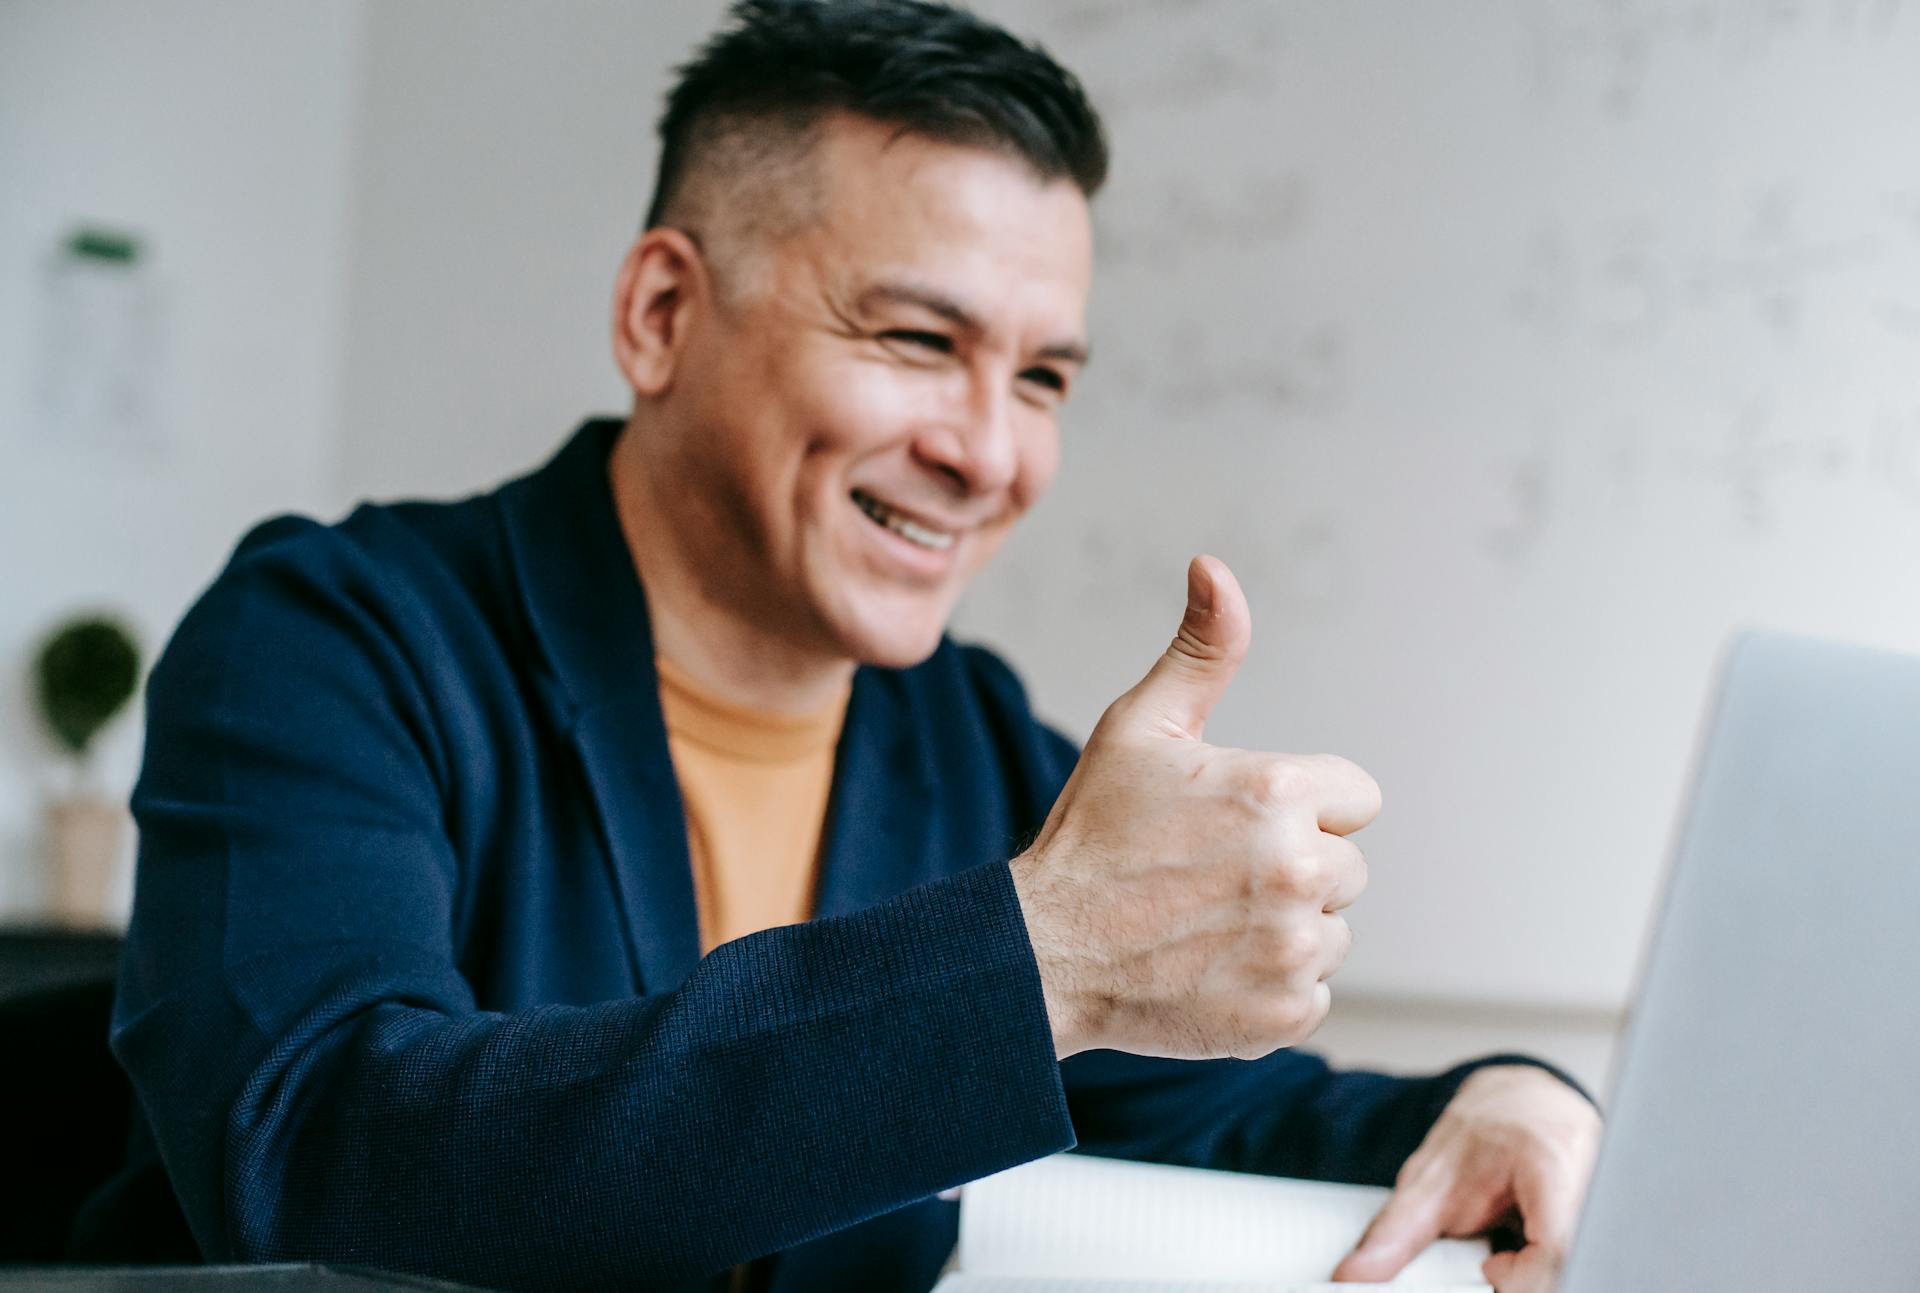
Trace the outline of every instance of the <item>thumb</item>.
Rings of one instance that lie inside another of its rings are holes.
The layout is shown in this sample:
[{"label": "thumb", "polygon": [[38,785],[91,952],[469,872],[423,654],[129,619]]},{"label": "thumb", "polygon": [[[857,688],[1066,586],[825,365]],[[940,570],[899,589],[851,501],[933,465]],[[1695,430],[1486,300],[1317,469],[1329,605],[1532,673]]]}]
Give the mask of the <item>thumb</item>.
[{"label": "thumb", "polygon": [[1251,620],[1245,596],[1232,572],[1217,558],[1201,554],[1189,564],[1187,609],[1174,639],[1143,680],[1124,697],[1129,722],[1145,722],[1171,734],[1200,740],[1206,721],[1230,683],[1251,641]]}]

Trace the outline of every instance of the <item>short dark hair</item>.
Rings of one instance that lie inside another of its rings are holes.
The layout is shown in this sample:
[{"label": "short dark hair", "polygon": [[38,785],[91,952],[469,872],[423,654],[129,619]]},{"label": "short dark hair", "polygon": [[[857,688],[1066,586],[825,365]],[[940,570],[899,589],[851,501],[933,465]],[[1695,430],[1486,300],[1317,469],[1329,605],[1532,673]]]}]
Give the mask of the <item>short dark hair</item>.
[{"label": "short dark hair", "polygon": [[735,0],[725,25],[680,70],[659,125],[662,150],[646,226],[661,224],[688,174],[701,163],[702,142],[725,129],[762,123],[796,138],[829,112],[844,110],[943,141],[1000,150],[1025,161],[1044,179],[1070,179],[1090,199],[1105,181],[1109,157],[1102,124],[1078,80],[1043,51],[963,9],[926,0]]}]

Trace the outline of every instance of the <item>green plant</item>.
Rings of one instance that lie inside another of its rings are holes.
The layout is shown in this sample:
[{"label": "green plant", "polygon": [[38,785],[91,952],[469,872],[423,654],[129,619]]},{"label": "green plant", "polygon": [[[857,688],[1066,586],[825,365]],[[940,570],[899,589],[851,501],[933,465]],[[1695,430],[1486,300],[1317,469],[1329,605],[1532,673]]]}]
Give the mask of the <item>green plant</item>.
[{"label": "green plant", "polygon": [[78,758],[84,759],[94,738],[134,695],[140,669],[140,652],[132,633],[121,622],[100,615],[75,618],[57,627],[41,646],[34,663],[37,702],[44,720],[61,745]]}]

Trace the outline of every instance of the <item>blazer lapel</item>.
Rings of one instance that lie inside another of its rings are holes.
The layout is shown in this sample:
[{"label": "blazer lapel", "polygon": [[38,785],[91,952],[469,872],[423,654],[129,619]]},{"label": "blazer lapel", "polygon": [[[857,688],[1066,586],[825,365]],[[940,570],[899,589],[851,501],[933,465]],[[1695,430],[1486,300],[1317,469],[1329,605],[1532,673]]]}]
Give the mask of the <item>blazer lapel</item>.
[{"label": "blazer lapel", "polygon": [[646,995],[670,991],[684,980],[701,957],[697,909],[688,854],[684,813],[656,693],[608,700],[579,714],[572,729],[573,742],[602,821],[616,886],[624,906],[639,983]]},{"label": "blazer lapel", "polygon": [[930,848],[939,809],[932,773],[933,763],[907,674],[864,666],[857,670],[838,752],[815,900],[816,916],[842,915],[866,907],[945,873],[944,859]]},{"label": "blazer lapel", "polygon": [[508,549],[536,644],[547,668],[546,686],[557,725],[573,745],[602,825],[614,892],[622,905],[631,960],[641,992],[668,992],[682,981],[700,957],[698,923],[681,801],[661,713],[645,598],[619,525],[607,476],[607,457],[622,424],[604,419],[583,425],[549,464],[500,491]]}]

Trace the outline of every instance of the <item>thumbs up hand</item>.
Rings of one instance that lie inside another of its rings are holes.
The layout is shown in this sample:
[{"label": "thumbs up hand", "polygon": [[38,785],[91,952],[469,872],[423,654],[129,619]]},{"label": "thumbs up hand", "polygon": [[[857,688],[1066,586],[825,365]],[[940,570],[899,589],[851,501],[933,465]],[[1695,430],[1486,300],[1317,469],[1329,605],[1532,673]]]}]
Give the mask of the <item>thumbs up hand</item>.
[{"label": "thumbs up hand", "polygon": [[1203,728],[1245,654],[1252,632],[1245,596],[1224,563],[1202,555],[1188,569],[1188,606],[1176,637],[1142,681],[1107,708],[1034,844],[1010,864],[1043,984],[1058,1056],[1099,1047],[1181,1058],[1256,1057],[1309,1037],[1330,1009],[1327,980],[1345,959],[1352,935],[1340,912],[1358,896],[1367,880],[1364,858],[1347,837],[1379,812],[1379,788],[1364,771],[1337,756],[1273,754],[1209,746]]}]

